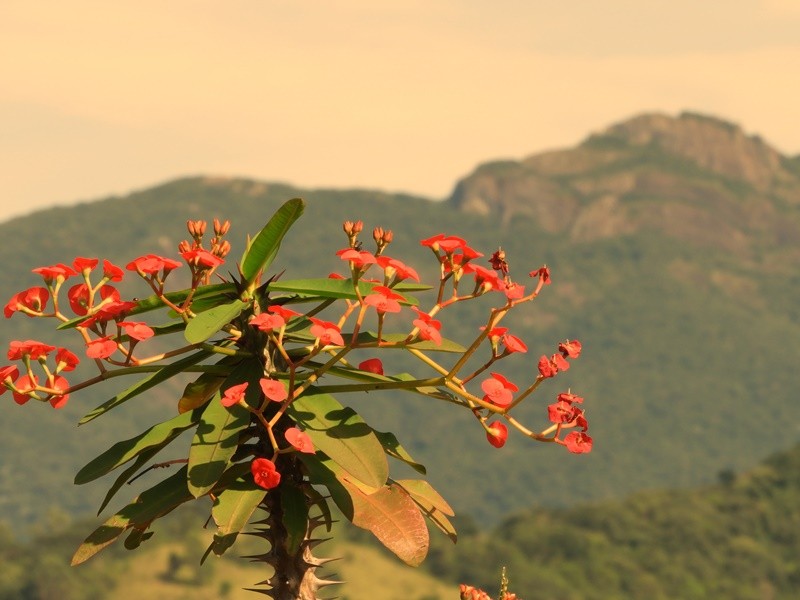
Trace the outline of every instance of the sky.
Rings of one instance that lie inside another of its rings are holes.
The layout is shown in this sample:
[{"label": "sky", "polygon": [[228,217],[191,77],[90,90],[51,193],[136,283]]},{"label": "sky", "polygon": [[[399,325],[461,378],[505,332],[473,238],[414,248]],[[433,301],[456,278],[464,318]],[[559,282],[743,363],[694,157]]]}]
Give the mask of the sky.
[{"label": "sky", "polygon": [[345,0],[168,0],[117,1],[99,0],[0,0],[0,221],[42,208],[122,194],[188,175],[238,176],[291,183],[301,187],[372,188],[444,198],[478,163],[575,145],[591,133],[643,112],[702,112],[733,121],[788,155],[800,154],[800,0]]}]

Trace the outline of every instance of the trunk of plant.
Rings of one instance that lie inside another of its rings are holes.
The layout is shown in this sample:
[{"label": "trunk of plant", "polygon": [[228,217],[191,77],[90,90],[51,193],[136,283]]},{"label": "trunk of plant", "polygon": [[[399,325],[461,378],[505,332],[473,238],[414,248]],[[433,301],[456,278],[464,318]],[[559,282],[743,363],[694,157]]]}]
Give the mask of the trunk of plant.
[{"label": "trunk of plant", "polygon": [[[284,522],[284,508],[279,487],[268,491],[259,508],[266,512],[267,517],[255,523],[258,529],[250,534],[265,539],[271,548],[263,554],[246,557],[256,562],[265,562],[275,569],[270,578],[258,583],[256,588],[249,588],[250,591],[258,592],[276,600],[319,600],[319,591],[328,586],[343,583],[339,581],[318,577],[318,571],[323,565],[338,559],[317,557],[311,552],[315,547],[329,538],[314,538],[314,531],[325,523],[324,517],[308,517],[304,539],[297,549],[291,548],[291,539]],[[299,460],[290,459],[281,462],[280,469],[282,482],[302,482],[303,476]]]}]

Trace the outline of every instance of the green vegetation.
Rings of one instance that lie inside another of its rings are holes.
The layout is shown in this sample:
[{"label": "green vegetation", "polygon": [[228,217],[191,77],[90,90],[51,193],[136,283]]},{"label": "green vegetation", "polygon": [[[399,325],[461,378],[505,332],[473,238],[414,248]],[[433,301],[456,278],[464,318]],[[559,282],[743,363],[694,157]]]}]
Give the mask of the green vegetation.
[{"label": "green vegetation", "polygon": [[549,599],[580,600],[632,600],[705,599],[750,600],[754,598],[795,599],[800,588],[800,566],[796,557],[800,539],[800,445],[789,452],[773,456],[746,475],[736,476],[731,470],[719,473],[720,484],[694,490],[640,492],[623,501],[600,503],[559,510],[534,508],[509,518],[492,531],[461,536],[456,551],[433,549],[425,568],[441,577],[494,589],[497,565],[505,565],[509,570],[512,588],[527,600]]},{"label": "green vegetation", "polygon": [[[797,361],[786,348],[800,347],[800,320],[795,299],[800,293],[800,280],[790,268],[796,249],[772,244],[746,260],[709,245],[692,245],[658,230],[587,241],[570,239],[566,234],[544,232],[529,220],[517,218],[503,231],[497,219],[455,212],[449,204],[365,191],[304,190],[243,180],[185,179],[121,198],[38,213],[0,225],[0,262],[5,270],[0,299],[38,282],[27,267],[61,262],[65,256],[104,256],[120,265],[157,247],[172,255],[186,218],[231,218],[236,238],[254,229],[287,198],[304,195],[309,205],[305,217],[289,235],[275,269],[295,278],[343,269],[334,252],[345,245],[338,225],[345,219],[362,218],[369,227],[379,224],[396,230],[392,254],[417,267],[424,279],[435,269],[430,253],[417,242],[440,231],[465,237],[472,246],[488,253],[502,243],[516,278],[527,281],[527,272],[547,262],[555,280],[525,315],[509,319],[508,326],[531,347],[529,368],[503,373],[512,379],[526,380],[540,354],[551,353],[563,338],[580,339],[585,348],[579,367],[542,386],[522,417],[547,426],[545,405],[568,387],[584,397],[596,447],[590,456],[577,456],[512,435],[502,451],[490,447],[471,418],[434,407],[421,427],[416,407],[427,399],[398,399],[390,394],[361,394],[346,398],[365,418],[396,423],[395,431],[412,455],[427,466],[430,479],[459,513],[471,514],[482,529],[533,503],[555,506],[622,496],[635,490],[657,486],[686,486],[701,483],[720,470],[750,468],[758,458],[796,442],[800,408],[791,398]],[[171,392],[145,395],[105,416],[104,427],[70,427],[86,412],[112,395],[113,386],[55,411],[48,406],[17,407],[7,394],[3,398],[0,479],[0,509],[16,529],[37,521],[49,506],[56,489],[63,510],[80,516],[94,511],[102,499],[102,487],[74,487],[71,480],[82,464],[111,445],[111,438],[137,434],[158,418],[173,414],[185,381],[177,382]],[[19,316],[3,324],[3,339],[47,339],[41,322]],[[751,434],[765,413],[774,425],[767,436]],[[446,335],[462,342],[474,333],[452,331]],[[119,493],[121,503],[136,493],[135,485]],[[478,313],[464,313],[464,322],[475,322]]]}]

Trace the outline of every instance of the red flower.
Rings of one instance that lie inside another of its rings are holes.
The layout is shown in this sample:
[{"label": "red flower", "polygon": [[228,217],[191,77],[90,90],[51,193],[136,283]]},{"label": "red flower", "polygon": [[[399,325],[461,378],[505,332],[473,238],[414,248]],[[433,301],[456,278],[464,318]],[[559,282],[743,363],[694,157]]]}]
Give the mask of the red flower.
[{"label": "red flower", "polygon": [[240,400],[244,400],[246,390],[249,384],[248,382],[244,382],[244,383],[232,386],[226,389],[221,399],[221,403],[226,407],[230,407],[239,403]]},{"label": "red flower", "polygon": [[[73,312],[78,316],[82,316],[88,314],[91,302],[93,306],[90,290],[84,282],[71,287],[67,293],[68,301]],[[99,289],[101,300],[101,304],[104,300],[108,304],[120,301],[120,296],[118,291],[112,286],[108,285],[104,285]]]},{"label": "red flower", "polygon": [[483,400],[494,404],[498,406],[503,407],[510,405],[513,400],[513,392],[518,391],[518,387],[500,374],[492,372],[490,379],[486,379],[481,384],[481,388],[485,394]]},{"label": "red flower", "polygon": [[372,253],[365,251],[359,251],[352,248],[348,248],[337,251],[336,254],[343,260],[347,260],[354,266],[359,268],[371,264],[375,264],[377,261],[375,257]]},{"label": "red flower", "polygon": [[310,437],[299,429],[295,427],[293,427],[286,430],[285,435],[286,441],[299,452],[313,454],[316,452]]},{"label": "red flower", "polygon": [[17,379],[19,375],[19,371],[17,366],[13,365],[0,368],[0,396],[8,389],[4,384],[7,382],[12,383]]},{"label": "red flower", "polygon": [[562,401],[557,401],[557,402],[548,406],[548,418],[552,423],[561,424],[568,423],[574,420],[582,411],[571,405],[570,403]]},{"label": "red flower", "polygon": [[143,322],[120,322],[119,325],[132,340],[143,341],[152,337],[156,334],[153,329]]},{"label": "red flower", "polygon": [[341,280],[347,279],[346,277],[338,273],[332,272],[328,275],[329,280],[330,279]]},{"label": "red flower", "polygon": [[296,317],[301,316],[301,313],[295,311],[285,307],[281,305],[270,305],[267,310],[271,313],[281,316],[287,323],[292,317]]},{"label": "red flower", "polygon": [[108,279],[117,282],[122,280],[124,276],[124,271],[119,267],[107,260],[105,258],[103,261],[103,276]]},{"label": "red flower", "polygon": [[223,264],[224,264],[224,260],[213,254],[203,249],[196,248],[185,252],[182,252],[181,255],[184,259],[189,264],[206,268],[214,268]]},{"label": "red flower", "polygon": [[79,363],[78,357],[66,348],[58,348],[55,358],[56,364],[56,373],[63,371],[68,372],[74,370]]},{"label": "red flower", "polygon": [[559,344],[558,349],[562,354],[564,358],[575,358],[579,357],[581,352],[582,346],[580,342],[576,340],[568,340],[564,342]]},{"label": "red flower", "polygon": [[152,254],[148,254],[140,257],[130,262],[126,266],[126,270],[135,271],[142,275],[153,275],[163,270],[165,274],[172,270],[181,266],[180,262],[167,258]]},{"label": "red flower", "polygon": [[587,453],[591,452],[593,440],[588,434],[581,432],[573,431],[564,438],[564,444],[570,452],[578,454],[583,453]]},{"label": "red flower", "polygon": [[532,277],[538,276],[541,280],[544,285],[548,285],[551,283],[550,272],[549,268],[547,266],[543,266],[537,270],[529,272],[529,276]]},{"label": "red flower", "polygon": [[103,303],[97,312],[88,319],[81,322],[81,327],[89,327],[97,322],[105,322],[109,320],[114,319],[136,307],[138,303],[118,300],[112,300]]},{"label": "red flower", "polygon": [[406,279],[411,279],[418,282],[420,281],[419,276],[415,270],[396,259],[385,256],[378,256],[377,261],[378,265],[383,269],[386,276],[388,278],[396,277],[398,281]]},{"label": "red flower", "polygon": [[524,296],[525,286],[519,284],[513,283],[508,284],[503,284],[502,290],[507,298],[507,299],[512,300],[520,299]]},{"label": "red flower", "polygon": [[285,320],[280,315],[274,314],[260,313],[248,323],[262,331],[267,332],[284,327],[286,324]]},{"label": "red flower", "polygon": [[374,286],[371,293],[364,298],[364,303],[371,306],[375,307],[378,313],[396,313],[401,311],[401,307],[398,300],[404,300],[403,296],[384,286]]},{"label": "red flower", "polygon": [[565,371],[569,369],[569,363],[559,354],[555,354],[549,359],[545,356],[541,357],[538,363],[538,368],[542,377],[547,378],[552,377],[560,371]]},{"label": "red flower", "polygon": [[95,258],[88,258],[78,257],[74,259],[73,264],[74,269],[79,273],[89,272],[93,270],[97,265],[99,261]]},{"label": "red flower", "polygon": [[517,337],[510,334],[504,334],[502,339],[505,346],[507,352],[512,353],[516,352],[525,353],[527,352],[527,347],[525,343]]},{"label": "red flower", "polygon": [[372,358],[362,362],[358,365],[358,369],[363,371],[370,372],[375,374],[384,375],[383,365],[381,360],[377,358]]},{"label": "red flower", "polygon": [[43,287],[33,287],[15,294],[9,301],[4,308],[4,316],[9,319],[14,312],[21,311],[29,317],[38,316],[29,313],[33,312],[41,314],[44,310],[49,299],[50,295],[47,289]]},{"label": "red flower", "polygon": [[472,263],[468,263],[463,267],[465,273],[472,273],[475,279],[476,285],[483,288],[484,293],[493,290],[503,290],[505,287],[501,280],[496,272],[477,264]]},{"label": "red flower", "polygon": [[45,282],[51,282],[59,279],[64,280],[77,274],[77,273],[67,266],[63,264],[56,264],[58,265],[47,266],[33,269],[32,272],[39,274],[44,278]]},{"label": "red flower", "polygon": [[575,403],[582,404],[584,400],[582,397],[569,393],[562,393],[558,395],[557,400],[562,402]]},{"label": "red flower", "polygon": [[117,349],[117,343],[109,336],[96,339],[88,343],[86,349],[86,356],[93,359],[104,359],[110,357]]},{"label": "red flower", "polygon": [[288,391],[282,382],[268,378],[263,378],[259,381],[262,392],[270,401],[281,402],[288,398]]},{"label": "red flower", "polygon": [[309,317],[313,324],[310,329],[311,334],[317,338],[321,346],[333,345],[340,346],[346,345],[341,335],[340,329],[336,324],[311,317]]},{"label": "red flower", "polygon": [[508,431],[506,425],[501,422],[496,422],[489,425],[486,433],[487,439],[491,445],[497,448],[504,446],[508,436]]},{"label": "red flower", "polygon": [[440,332],[441,326],[441,322],[432,318],[430,315],[414,307],[412,307],[417,313],[420,318],[413,320],[413,325],[419,329],[419,337],[424,340],[432,341],[437,345],[441,345],[442,339]]},{"label": "red flower", "polygon": [[18,360],[22,359],[24,355],[29,355],[30,359],[36,360],[43,356],[45,356],[55,349],[55,346],[51,346],[34,340],[27,340],[23,342],[19,341],[12,341],[10,342],[7,356],[9,360]]},{"label": "red flower", "polygon": [[273,462],[265,458],[255,458],[251,464],[251,471],[256,485],[265,489],[271,489],[276,487],[280,484],[281,475],[277,471]]},{"label": "red flower", "polygon": [[[56,409],[64,408],[69,398],[69,394],[51,394],[49,401],[52,407]],[[63,377],[59,376],[55,378],[51,387],[56,390],[63,391],[67,390],[69,387],[69,382]]]},{"label": "red flower", "polygon": [[29,401],[31,397],[29,394],[33,393],[38,385],[38,381],[36,375],[32,376],[24,375],[18,379],[15,383],[18,391],[13,391],[13,400],[19,405],[23,405]]}]

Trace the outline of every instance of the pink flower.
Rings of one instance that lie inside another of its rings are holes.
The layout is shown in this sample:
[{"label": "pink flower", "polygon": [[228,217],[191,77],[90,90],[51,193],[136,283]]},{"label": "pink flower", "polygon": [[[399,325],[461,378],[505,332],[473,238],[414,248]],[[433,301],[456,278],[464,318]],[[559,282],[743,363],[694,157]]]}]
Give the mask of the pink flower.
[{"label": "pink flower", "polygon": [[583,453],[587,453],[591,452],[593,440],[588,434],[581,432],[573,431],[564,438],[564,444],[570,452],[578,454]]},{"label": "pink flower", "polygon": [[180,262],[153,254],[149,254],[133,260],[126,265],[126,270],[135,271],[142,275],[154,275],[163,270],[165,274],[172,270],[181,266]]},{"label": "pink flower", "polygon": [[36,268],[31,271],[41,275],[47,283],[59,280],[64,280],[77,274],[74,270],[67,266],[59,263],[60,264],[49,266]]},{"label": "pink flower", "polygon": [[582,349],[582,344],[577,340],[567,341],[560,343],[558,347],[559,353],[560,351],[564,358],[575,358],[579,357]]},{"label": "pink flower", "polygon": [[13,383],[17,379],[19,375],[19,371],[17,366],[13,365],[0,368],[0,394],[1,396],[8,388],[3,384],[8,383]]},{"label": "pink flower", "polygon": [[202,249],[197,248],[181,253],[181,255],[188,264],[199,266],[205,268],[214,268],[224,264],[224,260],[213,254],[212,253]]},{"label": "pink flower", "polygon": [[483,381],[481,387],[485,394],[483,400],[501,407],[509,406],[513,401],[513,392],[518,391],[518,387],[500,374],[492,372],[490,378]]},{"label": "pink flower", "polygon": [[401,307],[398,300],[404,300],[403,296],[384,286],[374,286],[371,293],[364,298],[364,303],[374,307],[378,313],[396,313],[401,311]]},{"label": "pink flower", "polygon": [[117,282],[122,280],[124,276],[124,271],[119,267],[107,260],[105,258],[103,261],[103,276],[108,279]]},{"label": "pink flower", "polygon": [[[56,409],[63,408],[67,403],[69,398],[69,394],[51,394],[49,401],[52,407]],[[69,383],[64,377],[58,376],[54,379],[51,388],[62,392],[69,389]]]},{"label": "pink flower", "polygon": [[251,471],[256,485],[265,489],[273,489],[279,485],[281,477],[280,473],[276,469],[275,464],[271,461],[265,458],[255,458],[251,464]]},{"label": "pink flower", "polygon": [[379,256],[377,259],[377,263],[384,271],[386,277],[390,279],[395,276],[397,280],[411,279],[418,282],[420,281],[419,276],[415,270],[396,259],[386,256]]},{"label": "pink flower", "polygon": [[262,331],[267,332],[284,327],[286,323],[282,316],[275,314],[261,313],[249,321],[250,325],[251,325]]},{"label": "pink flower", "polygon": [[94,359],[104,359],[110,357],[117,349],[117,343],[111,339],[111,336],[107,336],[93,340],[87,344],[86,351],[87,357]]},{"label": "pink flower", "polygon": [[262,392],[270,401],[281,402],[288,398],[288,391],[282,382],[268,378],[263,378],[259,381]]},{"label": "pink flower", "polygon": [[38,360],[41,356],[46,356],[52,351],[56,349],[55,346],[51,346],[34,340],[28,340],[24,341],[12,341],[10,342],[7,356],[9,360],[18,360],[22,359],[24,355],[28,355],[31,360]]},{"label": "pink flower", "polygon": [[440,332],[441,326],[441,322],[432,318],[430,315],[414,307],[412,307],[417,313],[420,318],[413,320],[413,325],[419,329],[419,337],[424,340],[428,340],[433,342],[437,345],[441,345],[442,339]]},{"label": "pink flower", "polygon": [[77,356],[67,349],[65,348],[58,348],[55,358],[56,364],[56,373],[63,371],[68,372],[73,371],[80,362]]},{"label": "pink flower", "polygon": [[95,258],[76,257],[73,262],[73,266],[75,270],[79,273],[87,273],[93,270],[97,265],[99,261]]},{"label": "pink flower", "polygon": [[362,362],[358,365],[358,369],[362,371],[370,372],[375,374],[384,375],[383,365],[381,360],[377,358],[372,358]]},{"label": "pink flower", "polygon": [[346,260],[350,262],[352,266],[360,268],[370,264],[375,264],[377,261],[375,257],[372,253],[365,251],[359,251],[352,248],[347,248],[337,251],[336,253],[342,260]]},{"label": "pink flower", "polygon": [[6,305],[4,309],[4,316],[9,319],[14,312],[21,311],[29,317],[37,316],[29,313],[28,311],[35,313],[42,313],[44,310],[49,299],[50,295],[47,289],[43,287],[33,287],[15,294]]},{"label": "pink flower", "polygon": [[313,324],[310,329],[311,334],[318,339],[321,346],[333,345],[340,346],[346,345],[341,335],[340,329],[336,324],[311,317],[309,317]]},{"label": "pink flower", "polygon": [[286,323],[293,317],[301,316],[301,313],[295,311],[285,307],[281,305],[270,305],[267,310],[269,312],[277,315],[283,318]]},{"label": "pink flower", "polygon": [[316,452],[310,437],[299,429],[295,427],[293,427],[286,430],[285,435],[287,442],[299,452],[313,454]]},{"label": "pink flower", "polygon": [[143,322],[120,322],[119,325],[132,340],[143,341],[152,337],[156,334],[153,329]]},{"label": "pink flower", "polygon": [[230,407],[235,405],[244,400],[246,390],[249,384],[247,381],[243,383],[232,386],[226,389],[221,398],[221,403],[226,407]]},{"label": "pink flower", "polygon": [[496,422],[489,425],[486,433],[487,439],[491,445],[497,448],[501,448],[506,442],[508,435],[508,431],[506,425],[501,422]]},{"label": "pink flower", "polygon": [[545,356],[541,357],[538,364],[538,368],[541,376],[545,378],[553,377],[560,371],[565,371],[569,369],[569,363],[559,354],[555,354],[549,359]]},{"label": "pink flower", "polygon": [[13,400],[19,405],[23,405],[29,401],[31,397],[30,395],[34,392],[38,384],[37,376],[32,376],[24,375],[18,379],[15,383],[18,391],[13,391]]}]

